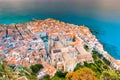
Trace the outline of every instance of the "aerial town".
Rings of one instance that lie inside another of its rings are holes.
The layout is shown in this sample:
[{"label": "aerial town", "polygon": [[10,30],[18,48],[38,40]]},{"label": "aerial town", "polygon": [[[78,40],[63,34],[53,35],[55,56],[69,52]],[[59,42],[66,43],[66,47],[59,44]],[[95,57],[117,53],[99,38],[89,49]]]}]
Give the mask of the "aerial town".
[{"label": "aerial town", "polygon": [[[50,18],[43,20],[35,20],[31,22],[20,24],[11,24],[7,26],[8,25],[0,25],[0,59],[4,59],[9,65],[16,65],[14,66],[20,65],[24,66],[29,67],[34,64],[38,64],[39,63],[43,65],[45,67],[39,72],[38,77],[42,77],[43,75],[48,74],[53,77],[57,70],[64,71],[68,71],[66,72],[73,71],[76,65],[79,64],[84,64],[84,60],[85,61],[89,63],[94,63],[94,61],[91,53],[93,49],[97,50],[101,55],[102,53],[104,57],[111,62],[111,66],[118,70],[120,69],[120,61],[113,58],[104,50],[103,46],[95,36],[91,33],[90,29],[84,26],[80,26],[62,22]],[[83,47],[87,46],[88,48],[87,50]]]}]

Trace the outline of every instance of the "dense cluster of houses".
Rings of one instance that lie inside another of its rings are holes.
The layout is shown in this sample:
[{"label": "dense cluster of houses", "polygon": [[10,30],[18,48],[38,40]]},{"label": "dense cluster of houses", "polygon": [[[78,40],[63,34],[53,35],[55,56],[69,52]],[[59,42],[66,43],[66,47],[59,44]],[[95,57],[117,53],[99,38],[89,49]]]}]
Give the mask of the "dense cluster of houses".
[{"label": "dense cluster of houses", "polygon": [[[48,19],[44,20],[37,20],[35,21],[22,24],[12,24],[6,27],[6,25],[0,25],[0,59],[2,59],[6,60],[9,65],[16,65],[14,66],[21,65],[30,67],[32,65],[40,63],[45,67],[38,73],[38,76],[39,78],[46,74],[53,76],[54,74],[57,70],[66,71],[73,71],[77,63],[78,64],[84,64],[85,61],[89,63],[94,63],[91,52],[94,48],[95,49],[105,56],[106,58],[112,62],[112,66],[113,66],[117,69],[119,69],[120,67],[120,62],[114,59],[108,54],[104,51],[103,47],[96,38],[90,31],[87,27],[83,26],[79,26],[62,22],[52,19]],[[87,45],[89,49],[90,50],[85,50],[83,46]]]}]

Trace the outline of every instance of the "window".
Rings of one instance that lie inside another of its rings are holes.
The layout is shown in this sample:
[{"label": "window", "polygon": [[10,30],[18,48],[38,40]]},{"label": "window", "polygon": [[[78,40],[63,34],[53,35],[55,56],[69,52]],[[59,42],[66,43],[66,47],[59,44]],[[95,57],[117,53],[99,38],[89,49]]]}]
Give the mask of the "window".
[{"label": "window", "polygon": [[62,51],[59,49],[57,50],[53,50],[53,53],[58,53]]}]

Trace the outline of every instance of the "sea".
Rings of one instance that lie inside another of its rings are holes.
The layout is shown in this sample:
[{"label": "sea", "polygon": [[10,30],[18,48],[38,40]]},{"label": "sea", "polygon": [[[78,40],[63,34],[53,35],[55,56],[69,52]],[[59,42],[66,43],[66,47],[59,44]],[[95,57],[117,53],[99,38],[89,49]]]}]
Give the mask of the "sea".
[{"label": "sea", "polygon": [[69,23],[79,25],[84,25],[88,27],[92,30],[92,32],[99,40],[104,46],[104,48],[110,55],[116,59],[120,60],[120,4],[120,0],[0,0],[0,24],[5,24],[7,25],[17,23],[23,23],[28,22],[33,20],[31,19],[41,19],[52,18]]}]

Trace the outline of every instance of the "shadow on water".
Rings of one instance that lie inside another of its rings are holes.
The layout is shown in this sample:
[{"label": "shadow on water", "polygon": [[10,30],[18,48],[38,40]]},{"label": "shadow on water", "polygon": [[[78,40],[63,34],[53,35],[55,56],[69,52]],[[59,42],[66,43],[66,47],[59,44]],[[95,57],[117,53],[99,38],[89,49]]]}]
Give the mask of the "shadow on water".
[{"label": "shadow on water", "polygon": [[103,46],[104,44],[104,49],[113,57],[116,59],[120,59],[120,54],[117,52],[120,52],[116,46],[106,43],[102,42]]},{"label": "shadow on water", "polygon": [[[120,50],[118,49],[119,48],[109,43],[106,43],[102,41],[100,37],[104,36],[105,32],[104,30],[96,26],[92,27],[91,25],[90,27],[88,26],[90,29],[90,30],[92,33],[93,34],[99,39],[100,39],[99,42],[103,44],[104,48],[104,50],[108,52],[113,58],[114,56],[114,58],[119,60],[120,58],[120,53],[119,55]],[[97,27],[97,28],[96,29],[96,27]]]},{"label": "shadow on water", "polygon": [[95,26],[90,25],[86,25],[90,30],[92,33],[93,34],[97,37],[98,35],[101,36],[99,35],[103,36],[105,33],[105,31],[98,26],[93,25]]}]

